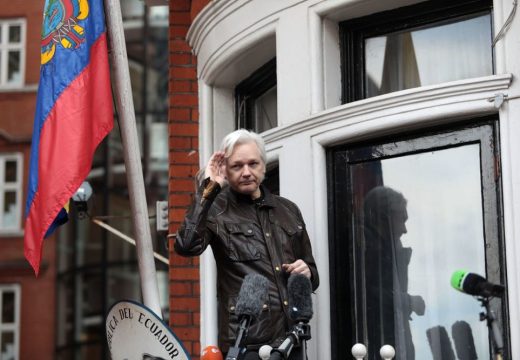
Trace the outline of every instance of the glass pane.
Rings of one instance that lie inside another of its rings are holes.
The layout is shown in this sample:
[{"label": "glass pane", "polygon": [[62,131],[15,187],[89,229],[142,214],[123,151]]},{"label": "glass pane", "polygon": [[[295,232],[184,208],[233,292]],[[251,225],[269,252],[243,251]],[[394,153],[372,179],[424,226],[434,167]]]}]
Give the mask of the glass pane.
[{"label": "glass pane", "polygon": [[2,324],[14,323],[15,321],[15,292],[5,291],[2,294]]},{"label": "glass pane", "polygon": [[20,51],[9,51],[8,56],[8,82],[19,82],[21,78],[20,59],[21,59],[20,55]]},{"label": "glass pane", "polygon": [[263,94],[255,100],[254,108],[255,114],[255,132],[262,132],[268,130],[277,126],[277,87],[275,86]]},{"label": "glass pane", "polygon": [[19,43],[21,40],[21,26],[19,25],[11,25],[9,28],[9,42],[12,43]]},{"label": "glass pane", "polygon": [[354,189],[365,189],[354,197],[363,198],[363,205],[354,209],[358,226],[356,237],[364,240],[363,272],[364,312],[366,318],[369,349],[378,349],[384,344],[392,344],[396,349],[396,359],[450,359],[445,355],[437,358],[437,354],[454,353],[454,349],[464,340],[469,341],[481,359],[489,357],[488,334],[485,322],[479,321],[480,305],[473,297],[458,292],[450,286],[451,275],[458,269],[471,269],[470,271],[485,274],[485,256],[482,207],[479,144],[473,144],[453,148],[398,157],[375,161],[371,168],[363,164],[353,165],[352,173],[362,175],[353,177]]},{"label": "glass pane", "polygon": [[74,340],[84,342],[99,341],[103,335],[103,313],[102,315],[104,299],[103,283],[101,269],[92,269],[92,270],[76,274],[75,293],[75,304],[76,302],[74,321],[75,321],[74,328]]},{"label": "glass pane", "polygon": [[57,346],[61,347],[74,342],[74,278],[71,274],[58,279],[57,308]]},{"label": "glass pane", "polygon": [[1,335],[1,341],[0,339],[1,347],[1,354],[0,359],[5,360],[15,360],[16,358],[15,347],[15,336],[14,332],[8,331],[4,331]]},{"label": "glass pane", "polygon": [[16,198],[16,191],[6,191],[5,194],[3,208],[3,217],[1,220],[1,228],[15,228],[17,225],[17,218],[18,208]]},{"label": "glass pane", "polygon": [[[110,225],[127,235],[133,238],[133,228],[131,220],[131,215],[129,201],[127,197],[121,196],[119,194],[115,194],[110,197],[111,214],[117,217],[110,222]],[[107,237],[107,253],[109,261],[136,261],[137,257],[135,246],[123,240],[119,237],[111,233],[106,235]],[[121,178],[121,182],[126,179]]]},{"label": "glass pane", "polygon": [[5,182],[16,182],[16,180],[18,164],[15,160],[7,160],[5,163]]},{"label": "glass pane", "polygon": [[[146,49],[148,57],[147,78],[146,104],[148,112],[159,112],[166,115],[168,108],[168,29],[166,20],[163,26],[156,26],[149,28]],[[152,7],[151,9],[167,9],[167,7]]]},{"label": "glass pane", "polygon": [[369,97],[405,89],[451,81],[489,75],[493,73],[492,65],[491,28],[491,21],[489,13],[472,18],[460,20],[456,22],[416,29],[365,39],[365,96]]},{"label": "glass pane", "polygon": [[[76,223],[77,228],[76,233],[75,243],[71,245],[75,246],[75,262],[76,266],[81,266],[101,263],[102,259],[102,238],[103,230],[99,227],[92,227],[88,220],[78,220]],[[89,211],[98,210],[96,209],[89,209]],[[98,193],[94,189],[94,194]]]},{"label": "glass pane", "polygon": [[108,295],[107,302],[111,304],[121,299],[139,299],[141,295],[140,287],[139,272],[136,264],[126,264],[128,265],[114,266],[109,269],[107,277]]}]

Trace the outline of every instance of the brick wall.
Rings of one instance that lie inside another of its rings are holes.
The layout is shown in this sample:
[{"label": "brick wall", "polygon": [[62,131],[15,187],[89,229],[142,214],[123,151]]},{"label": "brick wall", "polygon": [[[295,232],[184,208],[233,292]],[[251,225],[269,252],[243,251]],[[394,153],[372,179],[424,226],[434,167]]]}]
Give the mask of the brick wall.
[{"label": "brick wall", "polygon": [[[170,49],[169,94],[170,101],[169,116],[169,230],[170,234],[175,233],[183,218],[186,210],[192,199],[195,186],[195,176],[199,168],[198,135],[198,88],[196,66],[196,57],[192,55],[191,48],[186,40],[186,35],[190,25],[195,17],[210,0],[170,0],[170,34],[169,45]],[[194,360],[200,359],[200,295],[199,272],[199,258],[183,258],[173,252],[173,237],[170,241],[170,325],[174,332],[182,341]]]}]

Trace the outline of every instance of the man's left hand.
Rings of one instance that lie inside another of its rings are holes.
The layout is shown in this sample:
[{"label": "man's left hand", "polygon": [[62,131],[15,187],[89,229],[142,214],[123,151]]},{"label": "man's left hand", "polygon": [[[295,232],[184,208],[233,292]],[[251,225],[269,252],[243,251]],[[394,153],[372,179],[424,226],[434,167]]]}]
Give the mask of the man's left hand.
[{"label": "man's left hand", "polygon": [[282,269],[283,267],[284,271],[290,274],[301,274],[305,276],[310,279],[311,277],[311,273],[310,269],[306,263],[303,260],[299,259],[294,262],[289,264],[282,264]]}]

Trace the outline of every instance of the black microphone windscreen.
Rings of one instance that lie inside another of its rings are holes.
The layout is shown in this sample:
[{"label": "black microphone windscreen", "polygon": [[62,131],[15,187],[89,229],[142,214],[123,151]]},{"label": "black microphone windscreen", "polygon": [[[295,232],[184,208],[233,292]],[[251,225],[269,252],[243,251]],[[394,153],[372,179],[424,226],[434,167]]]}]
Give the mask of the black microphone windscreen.
[{"label": "black microphone windscreen", "polygon": [[490,283],[483,277],[479,275],[471,273],[468,273],[465,277],[463,282],[462,287],[465,293],[472,295],[489,297],[490,296],[501,296],[503,293],[505,288],[503,285]]},{"label": "black microphone windscreen", "polygon": [[312,290],[312,285],[309,278],[301,274],[292,274],[288,280],[288,291],[289,313],[290,318],[294,321],[302,321],[307,322],[311,319],[313,315],[312,300],[311,296]]},{"label": "black microphone windscreen", "polygon": [[474,360],[478,359],[475,347],[474,339],[470,325],[464,321],[456,321],[452,326],[452,338],[454,342],[457,355],[458,359],[463,360]]},{"label": "black microphone windscreen", "polygon": [[247,274],[244,279],[241,286],[236,305],[235,312],[238,316],[249,316],[256,318],[261,314],[263,306],[266,303],[268,295],[268,281],[266,277],[258,274]]},{"label": "black microphone windscreen", "polygon": [[462,288],[467,294],[474,295],[481,295],[479,292],[480,284],[486,283],[487,281],[485,278],[479,275],[472,273],[467,273],[462,284]]}]

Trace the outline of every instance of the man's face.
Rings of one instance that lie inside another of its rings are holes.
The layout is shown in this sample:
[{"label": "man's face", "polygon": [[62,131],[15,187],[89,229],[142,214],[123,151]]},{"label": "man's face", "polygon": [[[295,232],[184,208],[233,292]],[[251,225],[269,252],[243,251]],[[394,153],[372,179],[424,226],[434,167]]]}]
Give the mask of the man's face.
[{"label": "man's face", "polygon": [[407,233],[406,222],[408,219],[408,215],[406,209],[401,209],[403,210],[391,212],[391,225],[390,223],[392,234],[395,239],[399,239],[403,235]]},{"label": "man's face", "polygon": [[265,165],[261,159],[260,152],[255,142],[248,142],[250,143],[239,144],[235,146],[233,151],[227,160],[226,165],[226,172],[227,180],[232,189],[243,194],[250,195],[253,199],[258,198],[261,194],[259,187],[265,175]]}]

